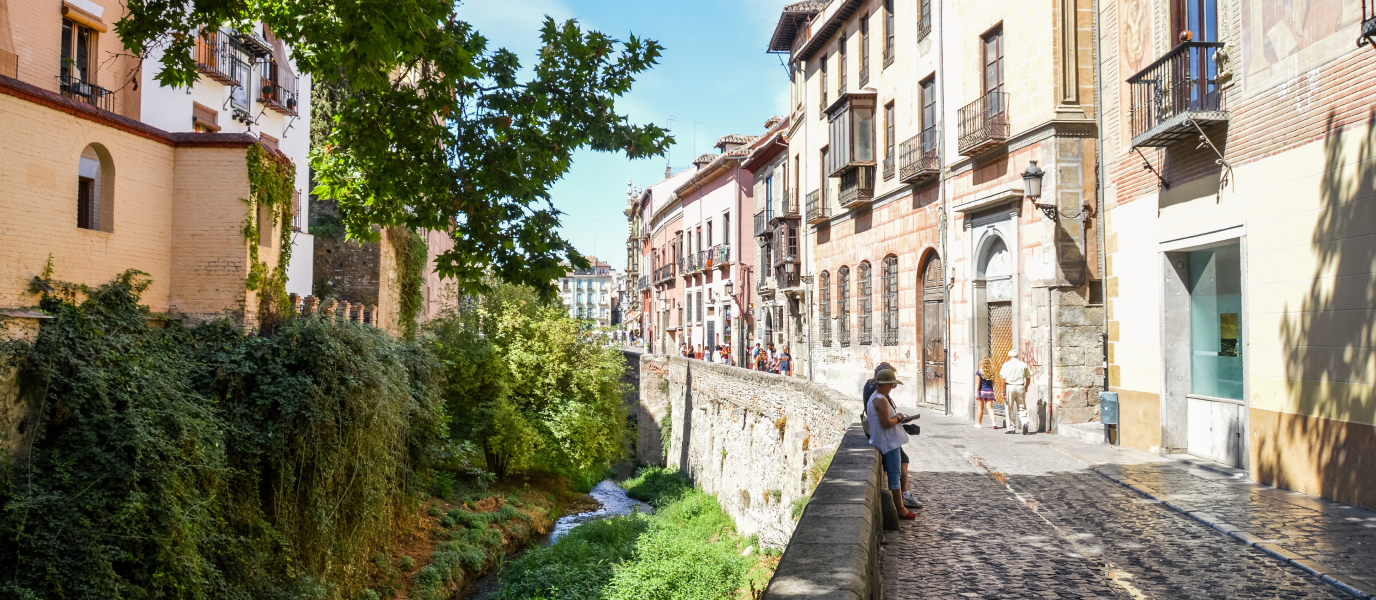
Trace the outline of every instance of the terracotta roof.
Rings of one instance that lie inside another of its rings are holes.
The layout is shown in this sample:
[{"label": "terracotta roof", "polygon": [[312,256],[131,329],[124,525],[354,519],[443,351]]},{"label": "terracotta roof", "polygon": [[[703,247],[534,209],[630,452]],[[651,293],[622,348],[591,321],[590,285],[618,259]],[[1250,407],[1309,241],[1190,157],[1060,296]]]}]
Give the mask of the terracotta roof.
[{"label": "terracotta roof", "polygon": [[768,52],[773,53],[786,53],[790,52],[799,31],[808,21],[825,8],[828,2],[814,1],[806,1],[787,5],[782,10],[779,21],[769,43]]},{"label": "terracotta roof", "polygon": [[811,38],[795,57],[798,60],[808,60],[825,46],[839,29],[844,26],[847,19],[855,13],[864,2],[864,0],[838,0],[841,4],[838,8],[819,28],[815,29]]},{"label": "terracotta roof", "polygon": [[692,161],[692,164],[699,165],[704,165],[709,164],[715,160],[720,155],[716,154],[706,153],[699,156]]},{"label": "terracotta roof", "polygon": [[755,136],[740,134],[729,134],[719,138],[714,147],[720,148],[727,144],[748,144],[758,138]]}]

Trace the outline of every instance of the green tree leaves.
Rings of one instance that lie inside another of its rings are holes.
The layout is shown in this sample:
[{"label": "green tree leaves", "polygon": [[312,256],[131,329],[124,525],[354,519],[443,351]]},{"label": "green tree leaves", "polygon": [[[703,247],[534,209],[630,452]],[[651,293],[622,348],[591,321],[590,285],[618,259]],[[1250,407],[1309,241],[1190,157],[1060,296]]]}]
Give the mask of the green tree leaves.
[{"label": "green tree leaves", "polygon": [[246,30],[250,23],[263,22],[291,47],[298,68],[312,76],[315,85],[333,89],[331,107],[311,128],[317,144],[312,154],[317,194],[338,200],[350,236],[376,240],[375,225],[448,231],[456,244],[437,259],[436,269],[468,292],[486,291],[485,276],[491,274],[504,281],[529,285],[549,296],[563,260],[585,267],[583,257],[555,232],[561,214],[550,201],[549,188],[570,169],[573,152],[581,148],[622,152],[633,159],[660,154],[673,139],[655,125],[633,125],[615,109],[615,100],[629,92],[636,76],[655,65],[662,49],[656,42],[631,35],[624,43],[596,31],[583,31],[575,21],[558,23],[547,17],[540,32],[542,47],[526,81],[521,82],[521,61],[510,51],[489,48],[487,39],[462,20],[449,0],[130,0],[127,15],[115,25],[129,50],[141,56],[158,47],[164,51],[157,79],[162,85],[189,86],[199,78],[190,53],[198,30],[224,27]]}]

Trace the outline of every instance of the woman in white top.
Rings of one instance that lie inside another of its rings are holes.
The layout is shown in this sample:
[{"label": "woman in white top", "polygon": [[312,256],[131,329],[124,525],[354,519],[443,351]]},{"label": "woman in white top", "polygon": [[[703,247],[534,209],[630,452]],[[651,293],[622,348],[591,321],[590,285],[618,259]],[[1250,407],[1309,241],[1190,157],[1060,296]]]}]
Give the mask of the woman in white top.
[{"label": "woman in white top", "polygon": [[875,376],[876,391],[866,400],[866,410],[870,433],[870,444],[876,447],[881,453],[890,491],[892,495],[895,508],[902,511],[898,514],[901,519],[915,520],[917,516],[906,508],[903,501],[901,484],[902,472],[902,447],[908,440],[908,435],[900,425],[911,418],[897,412],[896,407],[889,396],[889,392],[897,385],[901,384],[893,370],[882,369]]}]

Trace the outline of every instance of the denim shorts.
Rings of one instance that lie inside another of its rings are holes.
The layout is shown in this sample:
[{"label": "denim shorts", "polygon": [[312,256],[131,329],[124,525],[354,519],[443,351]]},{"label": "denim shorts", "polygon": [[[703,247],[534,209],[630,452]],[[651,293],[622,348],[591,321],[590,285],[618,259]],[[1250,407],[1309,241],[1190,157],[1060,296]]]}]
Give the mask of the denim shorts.
[{"label": "denim shorts", "polygon": [[901,447],[882,454],[882,460],[888,481],[888,490],[899,489],[901,485],[902,465],[909,463],[908,457]]}]

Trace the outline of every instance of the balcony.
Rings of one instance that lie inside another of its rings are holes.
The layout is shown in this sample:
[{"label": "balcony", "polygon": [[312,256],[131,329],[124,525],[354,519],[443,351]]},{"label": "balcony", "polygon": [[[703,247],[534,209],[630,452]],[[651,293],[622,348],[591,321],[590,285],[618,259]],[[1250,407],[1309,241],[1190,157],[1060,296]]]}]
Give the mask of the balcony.
[{"label": "balcony", "polygon": [[1225,44],[1218,42],[1183,42],[1138,73],[1126,79],[1131,91],[1130,117],[1133,147],[1146,146],[1166,146],[1177,141],[1198,136],[1197,124],[1201,127],[1227,122],[1230,117],[1229,112],[1221,110],[1221,96],[1218,80],[1218,67],[1214,60],[1218,51]]},{"label": "balcony", "polygon": [[812,224],[820,223],[828,220],[832,217],[830,206],[821,197],[819,191],[815,191],[808,194],[807,198],[806,219],[807,223]]},{"label": "balcony", "polygon": [[769,232],[768,225],[771,215],[767,210],[763,210],[754,214],[754,236],[757,237],[768,235]]},{"label": "balcony", "polygon": [[766,226],[772,229],[780,223],[786,220],[792,220],[796,221],[800,216],[800,207],[796,197],[791,189],[785,189],[779,200],[778,205],[779,210],[771,214],[767,214],[769,220]]},{"label": "balcony", "polygon": [[712,267],[711,254],[707,251],[699,251],[697,254],[697,261],[698,269],[704,271],[709,269]]},{"label": "balcony", "polygon": [[[887,180],[893,178],[895,171],[895,155],[889,154],[883,159],[882,168],[883,179]],[[892,150],[890,147],[890,153]]]},{"label": "balcony", "polygon": [[248,69],[248,64],[241,50],[235,41],[221,32],[210,30],[204,30],[196,39],[193,50],[195,63],[198,71],[209,78],[224,85],[232,86],[239,85]]},{"label": "balcony", "polygon": [[800,278],[795,267],[786,264],[775,267],[774,272],[775,286],[780,289],[798,288],[800,284]]},{"label": "balcony", "polygon": [[873,199],[874,183],[874,167],[858,167],[844,172],[840,178],[840,191],[838,195],[838,200],[841,207],[845,209],[850,209],[868,202]]},{"label": "balcony", "polygon": [[646,290],[649,286],[649,276],[640,276],[637,281],[637,290]]},{"label": "balcony", "polygon": [[990,92],[959,110],[959,132],[958,150],[961,155],[974,156],[1006,143],[1010,132],[1008,114],[1009,94],[1001,92]]},{"label": "balcony", "polygon": [[671,281],[674,277],[675,269],[675,265],[671,263],[660,267],[653,272],[653,283],[657,285]]},{"label": "balcony", "polygon": [[922,14],[918,22],[917,41],[921,41],[927,37],[930,34],[932,26],[932,19],[930,9]]},{"label": "balcony", "polygon": [[732,260],[730,249],[730,245],[726,244],[719,244],[707,250],[709,267],[724,267],[730,264]]},{"label": "balcony", "polygon": [[901,144],[899,156],[899,178],[902,183],[917,183],[927,179],[936,177],[940,171],[940,164],[936,146],[935,131],[929,129]]},{"label": "balcony", "polygon": [[701,265],[699,261],[700,253],[689,253],[685,260],[685,264],[680,274],[685,277],[686,277],[701,270]]},{"label": "balcony", "polygon": [[295,116],[298,103],[297,77],[288,69],[269,59],[260,62],[260,95],[258,101],[278,113],[289,116]]},{"label": "balcony", "polygon": [[68,75],[59,75],[59,88],[62,96],[83,102],[102,110],[112,111],[113,98],[114,92],[105,88],[91,84],[79,78]]}]

